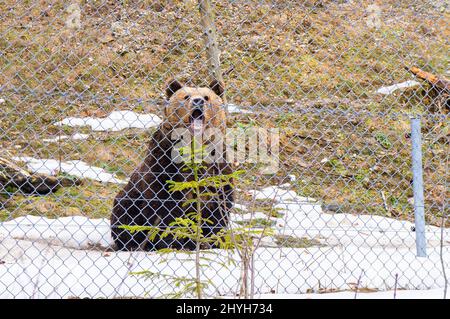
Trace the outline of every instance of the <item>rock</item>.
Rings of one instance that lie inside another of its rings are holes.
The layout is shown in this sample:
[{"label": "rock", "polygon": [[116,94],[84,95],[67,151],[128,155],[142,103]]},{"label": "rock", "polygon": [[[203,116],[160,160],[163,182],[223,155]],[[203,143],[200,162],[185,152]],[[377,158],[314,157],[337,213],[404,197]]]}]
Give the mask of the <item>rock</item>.
[{"label": "rock", "polygon": [[119,37],[126,36],[130,35],[130,28],[128,24],[121,21],[115,21],[117,22],[113,22],[111,26],[111,30],[114,36]]},{"label": "rock", "polygon": [[48,201],[43,200],[39,200],[32,204],[33,208],[37,210],[39,213],[46,214],[52,211],[56,208],[56,204]]},{"label": "rock", "polygon": [[323,211],[330,211],[338,214],[340,213],[344,213],[343,206],[338,204],[323,204],[322,207]]},{"label": "rock", "polygon": [[115,39],[111,33],[109,33],[99,38],[99,42],[104,43],[104,44],[107,43],[114,41]]},{"label": "rock", "polygon": [[63,215],[68,217],[69,216],[81,216],[82,214],[80,209],[76,207],[67,207],[63,209]]}]

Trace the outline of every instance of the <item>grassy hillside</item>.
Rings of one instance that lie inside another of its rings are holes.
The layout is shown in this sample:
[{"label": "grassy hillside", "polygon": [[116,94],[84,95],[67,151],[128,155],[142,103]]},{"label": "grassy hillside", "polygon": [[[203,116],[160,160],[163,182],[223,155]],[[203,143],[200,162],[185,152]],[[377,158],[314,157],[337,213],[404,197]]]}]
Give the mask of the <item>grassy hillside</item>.
[{"label": "grassy hillside", "polygon": [[[259,125],[279,128],[281,135],[281,166],[277,175],[257,175],[252,166],[247,166],[249,185],[242,188],[275,184],[287,180],[289,173],[297,177],[292,186],[301,194],[319,199],[332,211],[383,214],[404,218],[412,217],[410,163],[409,112],[421,112],[424,116],[424,163],[428,222],[437,223],[448,195],[448,114],[430,112],[434,96],[425,88],[412,88],[387,96],[376,94],[377,88],[413,79],[404,67],[414,65],[437,74],[446,74],[448,67],[449,8],[422,1],[380,1],[379,26],[371,27],[373,1],[246,1],[214,1],[228,101],[253,109],[255,114],[230,115],[229,126]],[[129,131],[108,134],[91,132],[88,128],[55,127],[54,123],[68,116],[102,116],[119,109],[162,114],[163,84],[171,75],[203,85],[208,82],[202,34],[196,1],[80,1],[80,28],[68,28],[67,21],[71,15],[62,1],[7,1],[0,2],[0,98],[5,100],[0,109],[0,147],[12,154],[68,160],[79,159],[126,177],[141,160],[149,132]],[[42,197],[25,196],[4,191],[0,218],[5,219],[24,214],[108,216],[117,186],[86,181],[80,186],[62,189],[53,195]],[[85,141],[66,140],[56,143],[44,143],[41,139],[58,134],[70,134],[75,132],[90,133],[92,137]]]}]

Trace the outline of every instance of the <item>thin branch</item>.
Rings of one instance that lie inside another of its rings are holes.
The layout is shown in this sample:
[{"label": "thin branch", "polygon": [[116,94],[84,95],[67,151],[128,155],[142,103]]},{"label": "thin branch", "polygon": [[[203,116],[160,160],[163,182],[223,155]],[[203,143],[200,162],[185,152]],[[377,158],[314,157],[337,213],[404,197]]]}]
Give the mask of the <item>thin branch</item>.
[{"label": "thin branch", "polygon": [[396,272],[395,276],[395,280],[394,291],[394,299],[396,299],[397,290],[398,280],[398,275]]},{"label": "thin branch", "polygon": [[355,289],[355,292],[354,299],[357,299],[357,295],[360,283],[361,282],[361,278],[364,272],[364,270],[362,270],[357,282]]},{"label": "thin branch", "polygon": [[126,261],[127,270],[122,278],[122,279],[119,285],[115,290],[115,292],[116,298],[120,297],[120,290],[125,281],[126,277],[129,275],[134,264],[134,263],[129,261],[133,258],[133,251],[130,251],[130,253],[127,262]]},{"label": "thin branch", "polygon": [[440,244],[440,259],[444,280],[444,295],[443,297],[445,300],[447,296],[448,280],[446,273],[444,260],[443,256],[444,240],[444,229],[446,217],[445,208],[445,204],[444,202],[443,207],[442,216],[440,229],[441,233]]}]

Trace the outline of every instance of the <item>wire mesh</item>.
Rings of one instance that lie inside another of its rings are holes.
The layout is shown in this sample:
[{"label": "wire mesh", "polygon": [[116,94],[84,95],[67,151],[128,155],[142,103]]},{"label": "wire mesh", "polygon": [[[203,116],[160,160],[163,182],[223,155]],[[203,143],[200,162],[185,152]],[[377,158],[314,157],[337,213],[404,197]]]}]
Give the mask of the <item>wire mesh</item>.
[{"label": "wire mesh", "polygon": [[[172,1],[5,1],[0,4],[0,295],[5,298],[157,297],[199,296],[190,288],[200,272],[204,297],[269,295],[350,290],[430,289],[445,286],[450,263],[448,217],[448,127],[448,4],[444,1],[271,1],[267,0],[223,1],[186,0]],[[193,171],[174,164],[173,147],[180,140],[170,138],[174,128],[183,128],[189,137],[199,126],[203,135],[205,129],[215,129],[232,139],[206,140],[225,161],[200,168],[200,179],[214,181],[194,197],[194,188],[170,193],[166,181],[193,182]],[[198,245],[196,240],[158,236],[152,241],[144,231],[133,233],[117,226],[157,226],[161,229],[182,229],[173,222],[196,210],[196,198],[201,198],[201,216],[212,220],[200,222],[205,238],[223,231],[250,233],[251,240],[225,249],[218,244]],[[416,257],[412,182],[410,118],[421,118],[427,257]],[[210,3],[217,44],[209,42],[200,5]],[[437,76],[438,82],[429,82],[411,72],[413,66]],[[241,170],[245,173],[233,177],[233,186],[217,183],[217,179]],[[224,82],[224,93],[211,83],[219,70]],[[217,46],[219,65],[211,59],[211,46]],[[253,150],[266,151],[265,157],[249,158]],[[168,93],[171,79],[177,79],[181,84]],[[199,117],[193,115],[194,109],[202,109]],[[113,231],[120,228],[124,238]]]}]

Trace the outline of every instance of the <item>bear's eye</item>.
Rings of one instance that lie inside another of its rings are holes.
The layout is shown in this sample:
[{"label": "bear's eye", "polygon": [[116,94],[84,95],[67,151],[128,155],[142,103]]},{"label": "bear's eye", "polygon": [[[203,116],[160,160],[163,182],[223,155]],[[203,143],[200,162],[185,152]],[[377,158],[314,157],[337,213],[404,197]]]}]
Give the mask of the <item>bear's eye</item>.
[{"label": "bear's eye", "polygon": [[205,101],[209,101],[209,96],[204,96]]},{"label": "bear's eye", "polygon": [[190,97],[191,96],[188,95],[184,96],[184,100],[188,100]]}]

